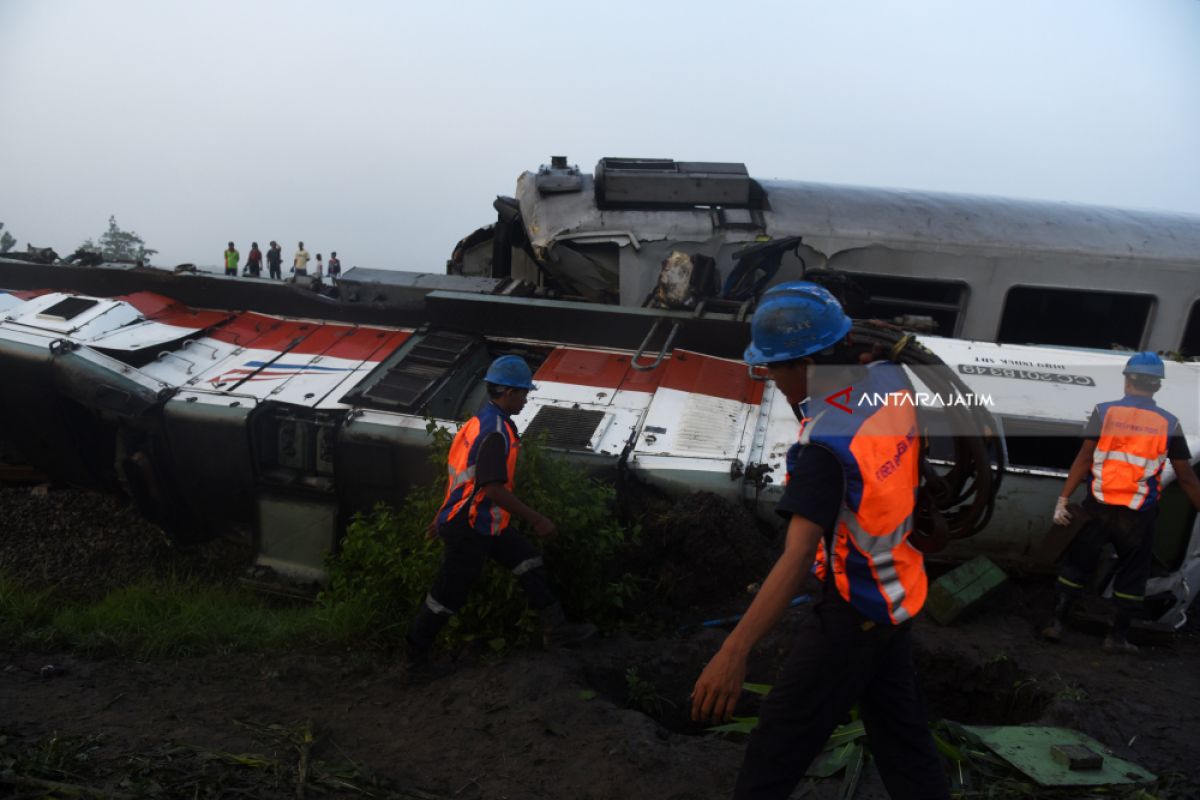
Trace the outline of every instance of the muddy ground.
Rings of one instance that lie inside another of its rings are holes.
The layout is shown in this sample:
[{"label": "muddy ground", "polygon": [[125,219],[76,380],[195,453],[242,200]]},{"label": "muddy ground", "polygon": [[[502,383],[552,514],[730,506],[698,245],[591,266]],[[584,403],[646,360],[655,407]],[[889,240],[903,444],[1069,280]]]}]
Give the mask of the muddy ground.
[{"label": "muddy ground", "polygon": [[[268,657],[239,654],[145,663],[33,650],[0,641],[0,797],[65,796],[13,777],[23,775],[107,789],[109,796],[210,797],[727,798],[744,747],[740,740],[707,734],[686,720],[687,695],[698,672],[724,636],[722,630],[693,627],[648,639],[616,631],[569,652],[524,651],[496,661],[474,656],[445,663],[447,674],[426,687],[406,688],[394,656],[377,653],[294,652]],[[1075,629],[1061,646],[1042,644],[1032,634],[1051,598],[1048,579],[1015,576],[1007,592],[985,612],[964,624],[944,628],[923,617],[916,624],[919,666],[931,714],[967,723],[1062,725],[1080,730],[1164,778],[1151,790],[1160,798],[1200,797],[1200,629],[1195,623],[1169,641],[1127,658],[1102,654],[1099,636]],[[130,511],[99,497],[62,489],[39,495],[26,488],[0,490],[0,570],[93,594],[132,578],[149,564],[160,570],[198,570],[211,579],[228,579],[238,566],[236,548],[216,546],[201,553],[177,553]],[[794,609],[756,653],[749,680],[769,683],[791,632],[808,608]],[[836,797],[841,787],[837,779],[802,787],[797,796]],[[868,767],[856,798],[885,797],[877,775]],[[712,607],[678,609],[680,623],[716,615]],[[749,597],[740,595],[721,606],[729,614],[743,609]],[[675,573],[687,569],[677,553]]]}]

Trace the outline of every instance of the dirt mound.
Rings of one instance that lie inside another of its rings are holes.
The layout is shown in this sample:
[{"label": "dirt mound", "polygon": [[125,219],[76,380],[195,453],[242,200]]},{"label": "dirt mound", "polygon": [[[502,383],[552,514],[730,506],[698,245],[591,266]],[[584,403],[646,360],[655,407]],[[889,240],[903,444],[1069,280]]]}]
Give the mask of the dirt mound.
[{"label": "dirt mound", "polygon": [[709,492],[697,492],[645,514],[643,524],[643,551],[639,558],[645,573],[656,578],[656,596],[674,610],[708,611],[727,606],[731,600],[744,599],[748,604],[750,587],[762,581],[778,554],[778,548],[749,511]]}]

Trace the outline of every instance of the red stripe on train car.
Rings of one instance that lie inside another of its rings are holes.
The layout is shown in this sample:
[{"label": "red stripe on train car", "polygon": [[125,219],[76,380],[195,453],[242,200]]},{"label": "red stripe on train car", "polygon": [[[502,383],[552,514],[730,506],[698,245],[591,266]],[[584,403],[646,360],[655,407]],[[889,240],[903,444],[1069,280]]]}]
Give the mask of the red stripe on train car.
[{"label": "red stripe on train car", "polygon": [[544,381],[629,391],[654,392],[663,373],[662,367],[646,372],[630,369],[630,356],[604,352],[561,347],[555,348],[540,367],[534,377],[535,382]]},{"label": "red stripe on train car", "polygon": [[724,398],[754,405],[761,403],[765,383],[750,379],[745,363],[707,356],[689,351],[675,350],[669,362],[665,364],[665,372],[659,384],[664,388]]},{"label": "red stripe on train car", "polygon": [[383,329],[328,323],[304,322],[281,319],[246,311],[209,334],[215,339],[241,347],[282,351],[295,344],[288,352],[297,355],[320,355],[362,361],[380,361],[411,336],[411,331],[391,331]]},{"label": "red stripe on train car", "polygon": [[241,347],[282,351],[292,344],[298,338],[305,338],[317,328],[317,324],[288,321],[251,312],[245,312],[236,315],[231,321],[219,327],[210,334],[212,338]]},{"label": "red stripe on train car", "polygon": [[23,301],[27,301],[55,291],[50,289],[37,289],[35,290],[2,290],[5,292]]},{"label": "red stripe on train car", "polygon": [[123,301],[134,307],[144,318],[162,324],[195,329],[207,329],[228,319],[233,315],[229,312],[202,310],[196,310],[168,297],[149,291],[144,291],[116,297],[115,299]]},{"label": "red stripe on train car", "polygon": [[290,352],[301,354],[319,354],[330,357],[361,361],[381,361],[397,347],[409,338],[411,331],[394,331],[358,326],[334,325],[324,325]]},{"label": "red stripe on train car", "polygon": [[374,362],[381,362],[390,355],[410,338],[412,331],[391,331],[383,343],[367,360]]}]

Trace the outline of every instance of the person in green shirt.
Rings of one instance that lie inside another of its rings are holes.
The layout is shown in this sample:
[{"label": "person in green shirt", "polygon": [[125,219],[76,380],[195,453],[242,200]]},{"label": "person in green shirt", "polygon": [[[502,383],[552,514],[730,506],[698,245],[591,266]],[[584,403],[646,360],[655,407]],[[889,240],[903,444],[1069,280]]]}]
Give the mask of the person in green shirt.
[{"label": "person in green shirt", "polygon": [[224,254],[225,262],[225,274],[228,276],[234,276],[236,277],[240,258],[240,254],[236,249],[233,242],[229,241],[227,249]]}]

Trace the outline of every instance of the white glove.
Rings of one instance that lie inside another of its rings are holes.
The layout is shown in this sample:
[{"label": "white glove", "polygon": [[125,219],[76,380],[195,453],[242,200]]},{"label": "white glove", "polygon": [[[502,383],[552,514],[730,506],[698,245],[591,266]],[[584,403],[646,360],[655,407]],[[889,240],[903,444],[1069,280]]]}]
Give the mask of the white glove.
[{"label": "white glove", "polygon": [[1056,525],[1065,526],[1069,524],[1072,518],[1067,508],[1069,500],[1065,497],[1060,496],[1057,500],[1053,516],[1053,520]]}]

